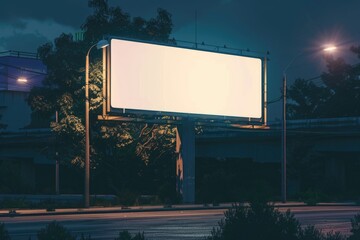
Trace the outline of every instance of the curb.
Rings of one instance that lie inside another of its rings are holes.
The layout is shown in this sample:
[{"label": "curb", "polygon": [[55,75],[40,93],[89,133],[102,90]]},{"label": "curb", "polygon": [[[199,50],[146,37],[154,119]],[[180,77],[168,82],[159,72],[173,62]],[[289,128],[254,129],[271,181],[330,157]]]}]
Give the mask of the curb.
[{"label": "curb", "polygon": [[48,213],[45,209],[44,212],[32,212],[26,213],[18,212],[6,213],[2,213],[1,212],[0,217],[9,217],[32,216],[40,216],[44,215],[48,216],[57,215],[62,215],[85,214],[95,214],[116,213],[120,213],[143,212],[150,212],[159,211],[157,212],[166,211],[177,211],[200,210],[213,210],[228,209],[232,206],[217,206],[213,207],[209,206],[207,207],[174,207],[152,208],[143,208],[133,209],[129,208],[109,209],[98,210],[84,209],[79,209],[76,211],[63,211],[59,212],[53,211],[48,211]]},{"label": "curb", "polygon": [[[0,217],[11,217],[34,216],[47,216],[62,215],[85,214],[95,214],[118,213],[145,212],[150,212],[159,211],[157,212],[166,211],[179,211],[202,210],[225,210],[231,208],[233,204],[223,204],[225,205],[213,206],[188,206],[184,205],[156,207],[152,207],[150,206],[133,208],[129,207],[109,208],[102,208],[92,209],[80,208],[76,210],[72,209],[68,211],[65,209],[59,209],[58,213],[55,208],[54,211],[47,211],[44,209],[34,209],[34,212],[31,212],[31,210],[23,209],[17,211],[12,209],[10,209],[8,213],[0,213]],[[305,207],[309,207],[311,206],[304,203],[298,203],[294,203],[284,204],[280,203],[272,205],[276,208],[284,208]],[[319,203],[314,206],[320,207],[348,206],[357,206],[357,204],[353,202],[346,203]],[[22,212],[27,211],[29,212]]]}]

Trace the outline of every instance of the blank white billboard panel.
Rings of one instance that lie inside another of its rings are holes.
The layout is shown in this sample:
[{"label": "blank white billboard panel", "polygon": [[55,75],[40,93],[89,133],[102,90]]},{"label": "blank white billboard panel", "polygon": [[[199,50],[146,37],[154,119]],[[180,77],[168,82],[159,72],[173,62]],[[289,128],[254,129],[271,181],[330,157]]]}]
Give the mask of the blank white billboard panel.
[{"label": "blank white billboard panel", "polygon": [[130,110],[142,110],[172,113],[183,113],[252,118],[262,118],[262,64],[261,59],[203,51],[116,39],[112,39],[110,47],[111,61],[111,69],[110,74],[111,80],[110,91],[111,95],[110,102],[112,108],[119,109],[123,112]]}]

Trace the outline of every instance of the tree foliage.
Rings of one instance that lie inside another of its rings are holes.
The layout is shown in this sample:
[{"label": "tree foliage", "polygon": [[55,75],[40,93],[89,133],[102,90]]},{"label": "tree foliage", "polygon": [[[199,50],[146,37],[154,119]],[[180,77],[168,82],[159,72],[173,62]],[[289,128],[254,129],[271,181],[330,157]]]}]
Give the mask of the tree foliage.
[{"label": "tree foliage", "polygon": [[[42,87],[32,89],[28,101],[34,113],[43,118],[52,119],[56,111],[59,113],[59,122],[52,120],[51,125],[52,130],[57,136],[57,142],[60,159],[64,163],[82,167],[84,163],[84,140],[85,130],[84,123],[85,101],[84,87],[85,69],[85,56],[89,47],[107,35],[126,37],[160,42],[175,42],[168,39],[172,30],[171,14],[163,9],[158,9],[156,17],[146,20],[140,17],[131,18],[129,14],[123,12],[121,8],[109,6],[106,0],[89,0],[88,4],[93,11],[81,27],[84,33],[84,40],[76,42],[71,34],[62,34],[51,43],[47,43],[39,47],[38,52],[41,59],[47,67],[47,76]],[[102,99],[102,65],[100,51],[93,51],[91,55],[89,90],[90,90],[90,110],[91,164],[94,175],[105,179],[111,182],[109,177],[119,175],[116,171],[122,171],[121,169],[128,165],[137,167],[129,171],[135,178],[143,175],[144,167],[157,165],[151,171],[170,171],[161,169],[164,160],[170,162],[173,158],[172,151],[174,140],[174,129],[167,125],[152,125],[112,122],[103,122],[97,121],[97,115],[101,113]],[[126,180],[122,177],[114,183],[109,183],[109,188],[119,192],[122,188],[119,183]],[[107,169],[114,174],[106,174]]]},{"label": "tree foliage", "polygon": [[170,42],[174,41],[168,39],[172,30],[172,23],[171,16],[165,9],[158,9],[156,17],[146,20],[140,17],[134,17],[132,20],[129,14],[125,13],[118,7],[109,7],[106,0],[89,0],[89,6],[94,10],[93,14],[87,17],[86,22],[82,25],[82,29],[85,30],[85,39],[95,42],[105,35],[121,36],[138,39],[162,42]]},{"label": "tree foliage", "polygon": [[303,79],[296,79],[294,83],[288,91],[288,95],[290,96],[291,100],[287,107],[287,113],[290,118],[297,118],[301,119],[308,118],[314,118],[321,114],[331,96],[330,92],[326,87],[320,86],[315,85],[312,81],[306,81]]},{"label": "tree foliage", "polygon": [[[322,84],[318,85],[310,81],[302,79],[298,79],[293,83],[288,90],[289,103],[288,104],[288,117],[293,119],[316,118],[348,117],[360,115],[360,64],[351,65],[347,64],[344,59],[330,56],[326,58],[327,64],[327,72],[324,72],[321,77]],[[351,48],[352,53],[357,55],[360,60],[360,46]]]}]

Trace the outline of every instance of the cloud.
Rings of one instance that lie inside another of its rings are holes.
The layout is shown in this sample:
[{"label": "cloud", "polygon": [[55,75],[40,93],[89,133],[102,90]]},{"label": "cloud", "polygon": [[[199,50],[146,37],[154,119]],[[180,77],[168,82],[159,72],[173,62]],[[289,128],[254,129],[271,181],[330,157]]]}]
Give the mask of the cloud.
[{"label": "cloud", "polygon": [[74,34],[77,30],[77,29],[56,23],[50,20],[46,21],[42,21],[29,19],[18,19],[17,22],[10,25],[0,24],[1,31],[0,40],[0,51],[11,50],[26,51],[35,52],[40,45],[50,41],[52,41],[62,33],[70,33]]},{"label": "cloud", "polygon": [[27,25],[26,21],[21,20],[17,19],[17,20],[12,21],[11,20],[10,25],[15,29],[23,30],[26,29]]},{"label": "cloud", "polygon": [[32,52],[36,52],[38,47],[43,44],[49,41],[48,40],[48,39],[38,34],[25,33],[25,34],[19,33],[21,34],[15,34],[11,36],[7,37],[1,37],[0,40],[0,49],[2,49],[2,51],[9,50],[19,51]]},{"label": "cloud", "polygon": [[81,0],[65,0],[59,1],[37,0],[30,1],[26,0],[5,0],[1,2],[0,15],[0,22],[4,23],[8,23],[13,22],[19,18],[24,19],[32,19],[36,20],[43,21],[51,20],[59,24],[64,25],[75,27],[80,27],[86,17],[90,12],[90,10],[87,6],[87,1]]}]

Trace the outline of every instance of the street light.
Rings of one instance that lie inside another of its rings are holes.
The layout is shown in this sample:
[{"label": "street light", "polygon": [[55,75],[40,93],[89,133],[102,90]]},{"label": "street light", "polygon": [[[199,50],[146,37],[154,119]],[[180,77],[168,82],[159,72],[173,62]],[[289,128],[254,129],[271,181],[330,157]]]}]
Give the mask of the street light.
[{"label": "street light", "polygon": [[325,52],[334,52],[337,48],[337,46],[333,45],[329,45],[322,50]]},{"label": "street light", "polygon": [[[304,52],[301,52],[301,53],[295,56],[287,65],[283,72],[283,96],[282,101],[283,99],[282,110],[282,153],[281,170],[282,174],[281,179],[281,199],[284,204],[287,200],[287,176],[286,178],[287,172],[286,167],[287,161],[287,141],[286,114],[286,110],[287,88],[287,77],[286,72],[288,69],[296,59],[300,56],[304,54]],[[323,51],[328,53],[334,51],[338,48],[334,45],[329,45],[325,47],[320,49],[314,52],[321,51]]]},{"label": "street light", "polygon": [[28,82],[27,78],[23,77],[19,77],[17,80],[18,82],[24,84]]},{"label": "street light", "polygon": [[86,63],[85,70],[86,68],[85,79],[85,178],[84,201],[84,205],[87,209],[90,205],[90,196],[89,192],[90,188],[89,189],[90,173],[90,148],[89,127],[89,55],[92,48],[96,46],[98,50],[107,47],[109,44],[107,40],[100,40],[99,42],[91,46],[88,51],[86,57]]}]

